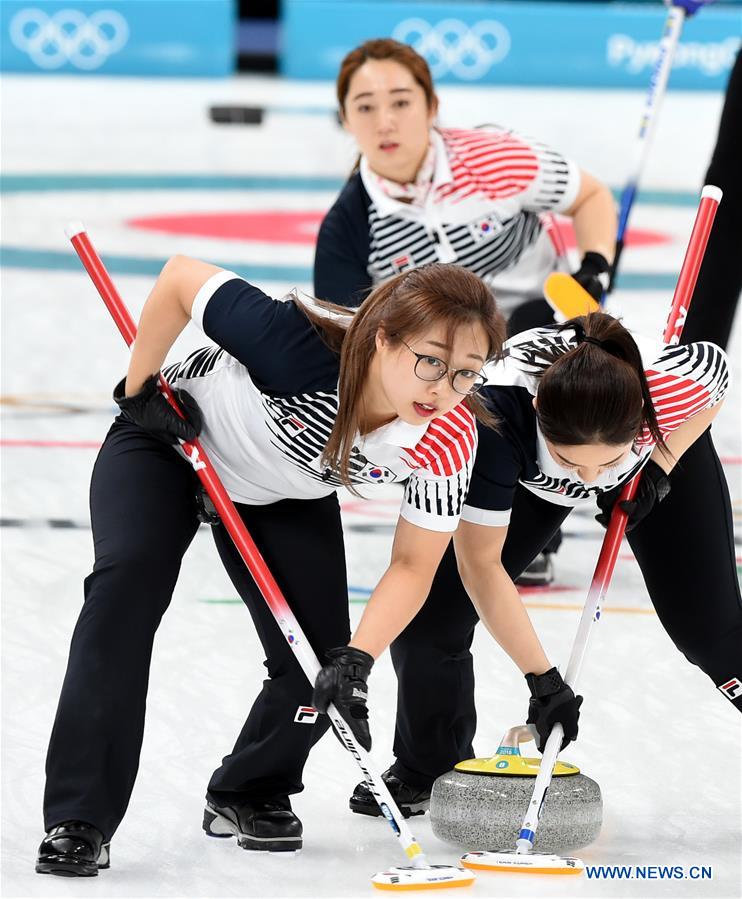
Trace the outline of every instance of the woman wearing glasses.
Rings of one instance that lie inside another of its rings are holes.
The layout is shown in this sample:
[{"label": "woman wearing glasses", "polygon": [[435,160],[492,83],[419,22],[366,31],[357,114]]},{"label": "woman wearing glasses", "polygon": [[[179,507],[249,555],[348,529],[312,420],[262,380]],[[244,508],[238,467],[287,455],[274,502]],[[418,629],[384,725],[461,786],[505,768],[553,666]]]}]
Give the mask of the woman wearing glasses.
[{"label": "woman wearing glasses", "polygon": [[[207,834],[236,835],[243,848],[283,851],[302,847],[302,825],[291,810],[289,796],[302,790],[302,770],[309,751],[329,726],[324,715],[311,726],[296,718],[298,707],[337,705],[362,745],[370,747],[365,684],[374,660],[418,612],[460,515],[476,448],[475,414],[488,418],[476,396],[485,362],[500,352],[505,329],[488,288],[476,276],[459,267],[435,265],[399,275],[372,292],[357,311],[311,301],[276,301],[234,274],[192,259],[177,256],[165,266],[143,310],[127,376],[113,394],[122,411],[105,439],[92,476],[91,511],[96,563],[85,583],[85,601],[72,640],[69,661],[48,752],[44,806],[46,836],[40,847],[37,872],[88,876],[109,865],[109,843],[126,810],[136,776],[143,730],[149,666],[155,632],[175,587],[181,561],[199,525],[196,476],[176,444],[198,435],[317,655],[326,662],[313,691],[222,525],[213,530],[220,557],[252,616],[265,652],[268,675],[235,745],[211,779],[204,822]],[[350,640],[344,548],[336,489],[343,484],[359,494],[376,484],[407,480],[389,565]],[[157,390],[157,374],[174,341],[191,319],[216,343],[164,370],[189,418],[179,419]]]},{"label": "woman wearing glasses", "polygon": [[[470,489],[452,546],[445,555],[423,609],[390,648],[399,682],[393,767],[383,776],[404,814],[422,813],[428,806],[432,782],[462,759],[472,757],[476,719],[471,643],[479,617],[526,676],[531,693],[528,720],[537,729],[540,750],[557,720],[565,726],[565,744],[576,736],[580,701],[547,660],[512,582],[574,508],[596,498],[605,527],[623,485],[641,470],[639,493],[628,507],[627,535],[659,619],[678,649],[710,678],[723,695],[742,712],[742,601],[736,567],[731,502],[723,471],[708,431],[729,386],[726,354],[711,342],[669,347],[634,335],[608,314],[597,313],[556,326],[530,330],[507,340],[501,361],[491,364],[482,397],[500,423],[497,430],[482,428]],[[354,812],[374,814],[365,785],[358,785],[350,803]]]},{"label": "woman wearing glasses", "polygon": [[[554,322],[553,312],[543,297],[543,281],[557,266],[557,254],[541,219],[544,213],[560,212],[572,218],[582,262],[574,277],[598,300],[603,292],[614,249],[617,225],[614,203],[608,188],[553,148],[495,125],[473,130],[435,127],[439,104],[428,65],[411,47],[390,39],[376,39],[357,47],[343,59],[336,85],[341,121],[358,145],[361,154],[358,165],[320,227],[314,267],[314,295],[345,305],[357,305],[372,287],[399,272],[434,261],[460,264],[483,278],[495,293],[500,308],[508,317],[508,334]],[[548,554],[535,561],[524,583],[547,584],[554,578]]]}]

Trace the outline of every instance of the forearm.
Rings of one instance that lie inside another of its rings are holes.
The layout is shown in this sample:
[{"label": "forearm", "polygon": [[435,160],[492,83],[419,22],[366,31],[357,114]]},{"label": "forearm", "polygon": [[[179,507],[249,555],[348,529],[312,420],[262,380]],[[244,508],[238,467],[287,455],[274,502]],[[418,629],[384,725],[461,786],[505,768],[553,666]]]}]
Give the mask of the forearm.
[{"label": "forearm", "polygon": [[462,580],[482,621],[497,642],[524,674],[529,673],[541,674],[552,667],[542,647],[514,584],[502,566],[494,564],[477,568],[462,568]]},{"label": "forearm", "polygon": [[126,383],[126,395],[130,396],[138,392],[147,378],[160,370],[169,351],[177,338],[191,319],[180,298],[178,278],[178,262],[176,258],[165,265],[144,305],[138,327],[136,340],[133,345]]},{"label": "forearm", "polygon": [[429,593],[434,571],[424,572],[403,562],[392,562],[371,596],[358,626],[349,645],[364,650],[376,659],[404,629],[422,607]]},{"label": "forearm", "polygon": [[580,257],[589,251],[600,253],[609,263],[613,262],[617,230],[617,224],[614,200],[609,190],[601,184],[597,189],[586,198],[573,214],[573,224]]},{"label": "forearm", "polygon": [[668,475],[687,449],[700,437],[709,426],[717,414],[722,405],[723,401],[710,408],[701,411],[685,422],[669,435],[665,442],[670,455],[664,453],[660,447],[655,448],[650,458]]}]

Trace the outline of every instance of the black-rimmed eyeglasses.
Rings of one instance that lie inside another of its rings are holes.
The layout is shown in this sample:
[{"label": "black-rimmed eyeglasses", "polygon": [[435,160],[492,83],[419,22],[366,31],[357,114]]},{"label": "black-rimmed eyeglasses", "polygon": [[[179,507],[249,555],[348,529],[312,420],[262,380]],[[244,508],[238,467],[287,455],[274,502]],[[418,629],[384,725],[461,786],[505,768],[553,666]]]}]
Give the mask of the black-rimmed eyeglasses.
[{"label": "black-rimmed eyeglasses", "polygon": [[462,395],[473,395],[486,383],[486,378],[482,372],[465,369],[451,370],[445,362],[436,356],[418,353],[404,341],[400,339],[401,343],[415,355],[417,359],[414,370],[416,376],[422,380],[432,382],[438,381],[448,375],[453,390]]}]

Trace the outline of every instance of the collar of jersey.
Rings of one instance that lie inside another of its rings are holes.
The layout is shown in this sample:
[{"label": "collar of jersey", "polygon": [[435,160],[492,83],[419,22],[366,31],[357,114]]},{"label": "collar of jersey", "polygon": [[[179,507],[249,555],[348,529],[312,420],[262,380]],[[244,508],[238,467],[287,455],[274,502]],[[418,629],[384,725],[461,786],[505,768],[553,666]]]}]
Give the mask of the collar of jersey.
[{"label": "collar of jersey", "polygon": [[580,481],[579,477],[575,471],[561,466],[554,460],[549,452],[547,445],[539,424],[536,418],[537,458],[539,469],[546,475],[555,478],[562,479],[567,478],[571,480]]},{"label": "collar of jersey", "polygon": [[424,437],[428,427],[428,423],[420,425],[411,425],[398,418],[364,436],[361,440],[367,446],[371,444],[389,444],[400,448],[413,447]]},{"label": "collar of jersey", "polygon": [[642,455],[648,456],[649,452],[634,447],[626,462],[615,468],[605,471],[594,480],[588,483],[584,482],[575,470],[560,466],[551,456],[537,419],[536,424],[537,446],[537,460],[539,469],[547,476],[562,480],[566,479],[583,485],[587,488],[597,488],[608,489],[612,487],[638,462]]},{"label": "collar of jersey", "polygon": [[448,150],[441,134],[435,129],[430,130],[430,140],[435,149],[435,167],[431,187],[426,205],[422,207],[404,203],[387,195],[378,184],[372,173],[365,156],[361,157],[359,169],[363,185],[380,217],[394,216],[415,219],[425,218],[427,205],[435,202],[434,198],[436,189],[441,185],[451,183],[453,178],[448,157]]}]

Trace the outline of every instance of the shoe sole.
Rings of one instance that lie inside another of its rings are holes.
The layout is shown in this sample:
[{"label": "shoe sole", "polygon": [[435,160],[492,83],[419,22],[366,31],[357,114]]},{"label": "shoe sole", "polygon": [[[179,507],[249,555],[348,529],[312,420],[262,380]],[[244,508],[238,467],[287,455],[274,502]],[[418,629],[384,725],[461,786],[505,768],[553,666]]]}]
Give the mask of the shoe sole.
[{"label": "shoe sole", "polygon": [[[349,802],[349,808],[353,813],[376,817],[383,817],[380,807],[374,802],[372,803],[357,801],[351,798]],[[416,816],[424,815],[429,810],[430,804],[430,800],[425,800],[420,802],[399,805],[399,809],[405,819]]]},{"label": "shoe sole", "polygon": [[99,870],[105,870],[110,868],[110,844],[103,844],[98,862],[81,862],[62,855],[48,857],[45,861],[36,863],[35,868],[36,873],[68,877],[90,877],[97,876]]},{"label": "shoe sole", "polygon": [[544,558],[546,563],[540,568],[532,569],[526,568],[514,582],[516,586],[535,587],[547,587],[554,583],[555,577],[554,565],[549,555],[536,558]]},{"label": "shoe sole", "polygon": [[235,836],[240,847],[247,850],[277,852],[295,852],[301,850],[303,845],[303,838],[289,837],[272,837],[262,838],[246,834],[240,830],[237,824],[227,817],[213,810],[207,806],[204,811],[203,830],[208,836],[218,838],[228,838]]}]

